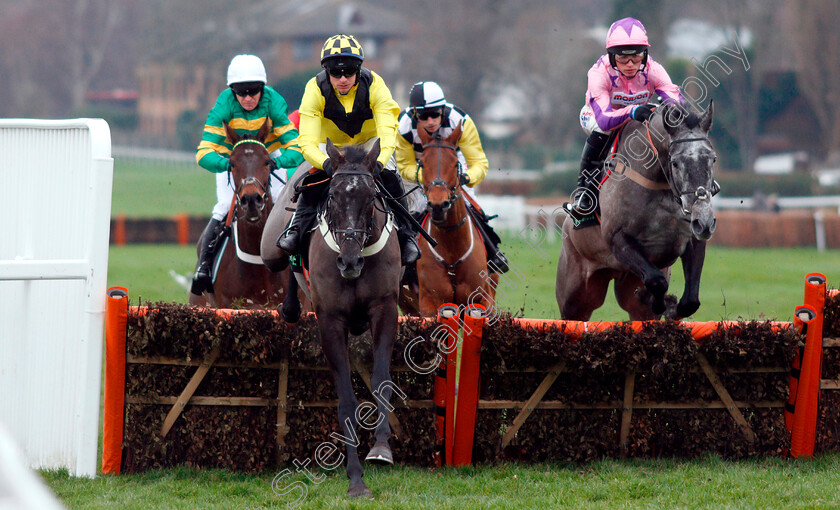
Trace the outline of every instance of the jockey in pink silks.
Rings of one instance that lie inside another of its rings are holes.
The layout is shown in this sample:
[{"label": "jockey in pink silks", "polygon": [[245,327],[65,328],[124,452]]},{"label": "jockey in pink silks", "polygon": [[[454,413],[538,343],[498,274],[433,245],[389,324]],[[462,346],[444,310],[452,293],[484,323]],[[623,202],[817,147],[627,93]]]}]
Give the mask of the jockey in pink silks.
[{"label": "jockey in pink silks", "polygon": [[660,64],[648,56],[649,43],[645,28],[640,21],[629,17],[614,22],[609,29],[606,39],[607,54],[601,56],[589,70],[586,102],[580,112],[580,124],[588,136],[582,154],[577,187],[573,194],[573,202],[564,204],[565,211],[578,221],[594,216],[597,209],[597,195],[604,153],[612,134],[631,119],[644,122],[651,116],[657,105],[652,102],[659,96],[665,102],[684,103],[680,88],[672,82],[668,74]]}]

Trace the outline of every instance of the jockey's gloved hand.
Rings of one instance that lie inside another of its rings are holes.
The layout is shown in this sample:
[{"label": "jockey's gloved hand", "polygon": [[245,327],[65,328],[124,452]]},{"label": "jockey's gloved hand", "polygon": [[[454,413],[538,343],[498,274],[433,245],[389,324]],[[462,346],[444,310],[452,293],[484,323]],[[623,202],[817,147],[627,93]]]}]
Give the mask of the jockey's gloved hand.
[{"label": "jockey's gloved hand", "polygon": [[652,115],[657,105],[649,103],[637,106],[633,109],[631,113],[631,117],[635,120],[642,122],[647,121]]},{"label": "jockey's gloved hand", "polygon": [[459,173],[459,180],[460,184],[462,187],[468,185],[470,181],[469,175],[465,173],[461,173],[460,175]]},{"label": "jockey's gloved hand", "polygon": [[333,171],[331,161],[328,157],[322,164],[323,171],[330,177],[332,177]]}]

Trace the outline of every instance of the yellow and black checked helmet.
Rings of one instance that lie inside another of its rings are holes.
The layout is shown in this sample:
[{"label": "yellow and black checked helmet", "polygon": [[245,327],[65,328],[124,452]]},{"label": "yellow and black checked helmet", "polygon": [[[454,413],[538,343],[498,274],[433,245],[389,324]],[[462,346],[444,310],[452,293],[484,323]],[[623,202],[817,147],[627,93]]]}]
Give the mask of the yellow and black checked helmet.
[{"label": "yellow and black checked helmet", "polygon": [[358,59],[360,63],[364,60],[364,50],[357,40],[352,35],[338,34],[327,39],[321,51],[321,64],[323,65],[325,61],[335,58],[342,57],[348,57]]}]

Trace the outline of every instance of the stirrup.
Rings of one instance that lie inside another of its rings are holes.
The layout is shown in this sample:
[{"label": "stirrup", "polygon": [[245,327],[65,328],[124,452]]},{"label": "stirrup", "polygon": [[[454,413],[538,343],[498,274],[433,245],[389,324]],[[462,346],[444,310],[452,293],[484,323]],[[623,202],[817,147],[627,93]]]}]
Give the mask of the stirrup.
[{"label": "stirrup", "polygon": [[400,249],[401,265],[406,266],[412,264],[421,258],[422,254],[416,242],[411,239],[407,239],[405,242],[400,244]]},{"label": "stirrup", "polygon": [[193,277],[190,290],[190,293],[201,296],[205,290],[213,294],[212,274],[206,273],[200,274],[198,270],[197,270]]},{"label": "stirrup", "polygon": [[509,263],[507,257],[500,251],[498,251],[491,260],[488,260],[488,267],[491,273],[503,274],[509,271]]},{"label": "stirrup", "polygon": [[[300,247],[301,239],[302,235],[298,226],[290,227],[289,227],[279,236],[276,242],[276,246],[290,253],[296,253]],[[292,242],[287,240],[292,239],[292,235],[297,235],[297,239],[292,243],[292,247],[288,248],[283,246],[284,242]]]}]

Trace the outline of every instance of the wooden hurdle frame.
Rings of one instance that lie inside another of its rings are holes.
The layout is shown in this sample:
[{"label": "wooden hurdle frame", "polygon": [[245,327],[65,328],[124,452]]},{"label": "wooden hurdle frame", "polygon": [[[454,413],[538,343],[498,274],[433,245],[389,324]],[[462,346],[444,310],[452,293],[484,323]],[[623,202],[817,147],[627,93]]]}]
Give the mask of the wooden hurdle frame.
[{"label": "wooden hurdle frame", "polygon": [[[741,402],[733,399],[721,381],[717,372],[703,354],[697,353],[696,373],[703,373],[718,397],[717,401],[666,402],[636,401],[634,397],[636,374],[633,370],[626,371],[622,400],[583,405],[543,399],[565,368],[563,360],[551,367],[527,400],[479,400],[478,367],[484,316],[480,308],[475,314],[467,313],[460,324],[454,319],[437,319],[448,324],[450,346],[457,343],[460,326],[466,325],[471,333],[463,335],[463,350],[461,362],[457,409],[452,404],[455,400],[456,356],[447,357],[445,443],[443,464],[470,465],[477,410],[506,409],[519,411],[501,438],[501,448],[509,446],[536,409],[617,410],[621,412],[618,442],[622,456],[627,454],[633,411],[649,409],[726,409],[748,441],[755,442],[755,434],[741,411],[747,407],[790,409],[791,457],[811,457],[814,451],[819,390],[840,390],[840,380],[821,380],[821,356],[823,348],[840,347],[840,338],[822,338],[822,316],[826,293],[824,276],[812,272],[806,278],[805,306],[798,307],[794,322],[776,322],[771,325],[778,330],[795,328],[806,335],[796,387],[788,401]],[[293,370],[326,370],[326,367],[292,367],[286,359],[273,363],[234,363],[217,361],[218,351],[213,351],[203,360],[187,360],[159,357],[126,356],[126,319],[129,309],[126,289],[109,289],[107,310],[105,401],[102,472],[118,474],[120,470],[125,404],[163,404],[171,406],[160,432],[165,438],[187,405],[278,407],[276,440],[279,453],[285,445],[288,405],[287,396],[289,372]],[[195,396],[195,390],[213,366],[259,368],[277,370],[279,374],[276,398]],[[196,371],[179,395],[156,397],[125,397],[125,372],[127,364],[152,364],[194,366]],[[712,335],[716,328],[738,326],[738,321],[683,323],[697,340]],[[616,324],[564,321],[565,332],[573,336],[608,329]],[[399,407],[435,410],[435,399],[405,400]],[[732,373],[786,373],[790,367],[761,367],[728,371]],[[561,321],[514,319],[524,327],[541,328]],[[336,407],[337,399],[296,404],[313,408]],[[364,366],[355,365],[354,369],[370,389],[370,375]],[[389,420],[395,433],[401,435],[401,426],[394,413],[390,413]],[[643,322],[624,323],[635,332],[644,327]],[[248,312],[237,310],[218,310],[221,315]],[[410,367],[392,367],[394,372],[411,371]],[[132,307],[134,313],[145,314],[145,307]],[[810,310],[814,316],[798,316],[802,310]],[[535,368],[510,372],[539,372]]]}]

